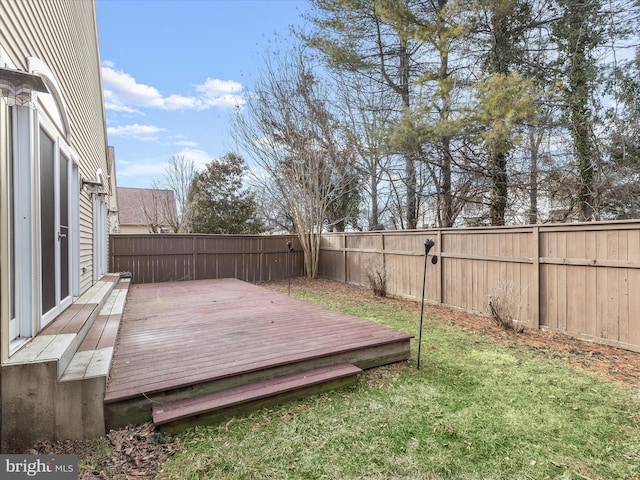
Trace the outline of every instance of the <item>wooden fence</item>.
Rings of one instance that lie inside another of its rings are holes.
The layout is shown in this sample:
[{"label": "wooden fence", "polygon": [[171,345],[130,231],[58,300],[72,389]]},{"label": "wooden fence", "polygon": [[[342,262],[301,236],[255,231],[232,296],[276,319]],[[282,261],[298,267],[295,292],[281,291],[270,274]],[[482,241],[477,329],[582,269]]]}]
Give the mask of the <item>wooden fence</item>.
[{"label": "wooden fence", "polygon": [[491,298],[502,302],[512,315],[529,328],[544,328],[640,352],[640,221],[614,222],[539,225],[516,227],[455,229],[327,234],[323,236],[320,269],[322,275],[339,281],[368,286],[367,273],[384,268],[387,274],[389,293],[417,299],[421,298],[424,267],[424,240],[431,239],[436,243],[428,256],[439,256],[438,264],[427,263],[427,279],[426,298],[430,301],[488,315],[488,303]]},{"label": "wooden fence", "polygon": [[[293,277],[303,275],[304,269],[302,251],[296,236],[211,235],[140,234],[112,234],[110,238],[110,272],[131,272],[133,283],[146,283],[203,279],[235,278],[254,283],[262,281],[288,278],[289,272]],[[294,251],[289,254],[287,242],[292,242]]]}]

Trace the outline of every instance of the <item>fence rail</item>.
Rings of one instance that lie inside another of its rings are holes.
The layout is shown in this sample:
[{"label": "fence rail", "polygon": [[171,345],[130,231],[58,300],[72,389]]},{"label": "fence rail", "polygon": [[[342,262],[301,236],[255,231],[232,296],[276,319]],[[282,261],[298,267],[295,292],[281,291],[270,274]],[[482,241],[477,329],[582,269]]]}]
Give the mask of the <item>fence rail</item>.
[{"label": "fence rail", "polygon": [[483,314],[489,314],[488,302],[491,297],[499,298],[518,320],[530,328],[545,328],[640,352],[640,221],[621,221],[594,223],[560,224],[493,228],[437,229],[418,231],[347,233],[324,234],[321,247],[320,273],[335,280],[368,286],[367,273],[386,270],[389,293],[418,299],[421,295],[424,259],[424,240],[431,237],[436,243],[429,256],[437,255],[440,259],[435,266],[428,261],[426,296],[428,300]]},{"label": "fence rail", "polygon": [[[225,278],[235,278],[254,283],[261,281],[287,278],[290,273],[293,277],[303,275],[303,261],[302,250],[295,236],[212,235],[166,234],[112,234],[110,238],[110,272],[131,272],[133,283],[145,283]],[[287,246],[290,240],[295,250],[290,253]]]}]

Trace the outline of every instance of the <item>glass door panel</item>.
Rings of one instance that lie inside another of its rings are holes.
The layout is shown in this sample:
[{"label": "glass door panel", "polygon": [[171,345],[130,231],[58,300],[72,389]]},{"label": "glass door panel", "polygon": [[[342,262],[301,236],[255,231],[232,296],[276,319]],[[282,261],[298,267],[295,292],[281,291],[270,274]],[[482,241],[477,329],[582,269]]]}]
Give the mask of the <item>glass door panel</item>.
[{"label": "glass door panel", "polygon": [[69,257],[69,187],[68,183],[69,173],[69,159],[61,153],[60,158],[59,193],[60,197],[59,204],[59,228],[58,235],[60,251],[60,297],[62,301],[70,295]]},{"label": "glass door panel", "polygon": [[45,314],[57,306],[56,286],[57,282],[56,268],[57,238],[56,218],[55,173],[55,144],[46,133],[40,130],[40,214],[41,276],[41,315]]}]

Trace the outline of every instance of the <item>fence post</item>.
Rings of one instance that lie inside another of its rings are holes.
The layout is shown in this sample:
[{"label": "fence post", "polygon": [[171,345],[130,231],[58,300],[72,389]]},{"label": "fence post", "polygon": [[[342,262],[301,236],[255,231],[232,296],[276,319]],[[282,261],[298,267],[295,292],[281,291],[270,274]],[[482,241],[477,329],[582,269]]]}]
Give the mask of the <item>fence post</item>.
[{"label": "fence post", "polygon": [[532,250],[532,271],[531,280],[533,289],[531,303],[532,308],[530,321],[532,328],[539,329],[540,327],[540,262],[540,232],[539,226],[534,225],[532,229]]},{"label": "fence post", "polygon": [[343,263],[344,279],[344,283],[347,283],[348,274],[347,273],[348,263],[347,242],[347,234],[348,233],[344,232],[342,233],[343,239]]},{"label": "fence post", "polygon": [[195,280],[197,280],[197,256],[198,258],[197,251],[197,241],[195,236],[196,235],[192,236],[192,272],[191,277]]},{"label": "fence post", "polygon": [[264,281],[263,274],[264,276],[264,257],[265,259],[264,250],[264,237],[260,237],[259,242],[260,245],[259,250],[260,250],[259,255],[259,265],[258,269],[259,281],[260,282]]},{"label": "fence post", "polygon": [[440,261],[436,265],[436,299],[439,304],[443,303],[443,263],[443,247],[442,230],[438,228],[437,235],[437,244],[438,254]]},{"label": "fence post", "polygon": [[382,261],[383,275],[385,275],[385,279],[389,280],[388,279],[386,268],[386,263],[385,242],[385,236],[383,231],[380,231],[380,246],[382,258]]}]

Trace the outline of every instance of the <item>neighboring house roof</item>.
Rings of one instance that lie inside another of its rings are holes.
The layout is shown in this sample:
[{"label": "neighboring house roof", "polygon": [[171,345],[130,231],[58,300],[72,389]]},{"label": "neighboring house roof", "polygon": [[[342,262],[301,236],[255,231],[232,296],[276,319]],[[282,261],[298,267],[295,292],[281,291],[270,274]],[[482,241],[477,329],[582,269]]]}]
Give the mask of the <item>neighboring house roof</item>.
[{"label": "neighboring house roof", "polygon": [[176,223],[171,220],[177,218],[176,204],[173,190],[167,190],[135,188],[117,187],[117,196],[119,215],[119,221],[121,225],[149,225],[154,224],[159,226],[163,225],[167,226]]}]

